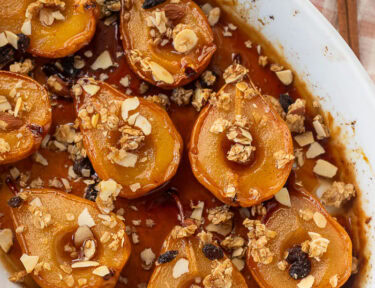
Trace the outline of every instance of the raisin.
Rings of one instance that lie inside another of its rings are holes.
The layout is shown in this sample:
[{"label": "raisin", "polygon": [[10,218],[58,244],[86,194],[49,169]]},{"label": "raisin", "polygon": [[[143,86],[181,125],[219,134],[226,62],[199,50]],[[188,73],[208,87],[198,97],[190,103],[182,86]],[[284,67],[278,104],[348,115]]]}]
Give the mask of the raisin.
[{"label": "raisin", "polygon": [[31,124],[27,125],[27,126],[35,136],[39,137],[43,134],[44,130],[43,127],[36,124]]},{"label": "raisin", "polygon": [[92,165],[90,161],[87,157],[83,158],[82,158],[76,161],[73,166],[73,170],[77,175],[85,177],[82,172],[84,170],[89,170],[90,172],[89,178],[90,177],[95,173],[95,172]]},{"label": "raisin", "polygon": [[237,53],[232,53],[232,61],[237,64],[241,64],[242,60],[242,58],[241,54]]},{"label": "raisin", "polygon": [[210,260],[215,260],[222,259],[224,256],[223,250],[219,247],[212,244],[205,244],[202,249],[202,251],[206,257]]},{"label": "raisin", "polygon": [[185,75],[190,78],[191,77],[195,76],[197,72],[192,68],[190,67],[186,67],[184,73],[185,71]]},{"label": "raisin", "polygon": [[142,6],[143,9],[149,9],[154,7],[165,2],[167,0],[145,0]]},{"label": "raisin", "polygon": [[311,263],[309,259],[308,258],[301,261],[297,261],[292,264],[291,265],[289,269],[289,275],[294,279],[300,279],[304,278],[310,274],[311,270]]},{"label": "raisin", "polygon": [[306,259],[308,259],[308,254],[303,251],[300,245],[296,245],[289,249],[288,250],[288,255],[286,259],[286,260],[289,264],[293,264],[294,262],[303,261]]},{"label": "raisin", "polygon": [[18,33],[20,34],[17,34],[18,38],[17,44],[18,48],[18,51],[22,53],[26,53],[27,49],[29,48],[30,42],[30,38],[26,35],[22,33]]},{"label": "raisin", "polygon": [[89,185],[88,185],[85,191],[84,198],[93,202],[95,202],[98,194],[98,191],[95,189],[96,185],[97,184],[91,184]]},{"label": "raisin", "polygon": [[63,72],[64,76],[74,78],[77,76],[80,71],[80,70],[74,68],[74,56],[70,56],[68,57],[62,58],[61,61],[60,61],[63,68]]},{"label": "raisin", "polygon": [[288,111],[289,106],[294,103],[294,99],[287,93],[285,94],[280,94],[279,101],[284,111],[287,113]]},{"label": "raisin", "polygon": [[15,55],[16,51],[12,46],[8,44],[0,48],[0,69],[1,69],[7,65],[15,60]]},{"label": "raisin", "polygon": [[8,205],[12,208],[17,208],[21,206],[23,202],[23,199],[22,198],[18,196],[15,196],[11,198],[8,201]]},{"label": "raisin", "polygon": [[157,260],[158,263],[161,264],[167,263],[172,261],[178,255],[178,251],[176,250],[170,250],[160,255]]}]

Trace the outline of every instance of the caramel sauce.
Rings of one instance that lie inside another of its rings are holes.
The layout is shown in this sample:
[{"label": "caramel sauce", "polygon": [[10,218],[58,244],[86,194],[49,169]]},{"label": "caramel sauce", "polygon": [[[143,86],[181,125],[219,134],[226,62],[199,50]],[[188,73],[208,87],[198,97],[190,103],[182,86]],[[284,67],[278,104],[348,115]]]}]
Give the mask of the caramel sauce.
[{"label": "caramel sauce", "polygon": [[[116,208],[125,208],[125,225],[132,226],[131,220],[141,220],[141,225],[133,228],[139,236],[140,244],[133,244],[130,258],[120,275],[127,278],[127,285],[119,282],[116,287],[134,287],[149,280],[153,269],[147,271],[143,269],[140,254],[145,248],[150,248],[158,256],[162,243],[167,235],[175,225],[180,223],[178,217],[179,211],[175,202],[168,192],[172,187],[177,190],[185,215],[191,215],[190,202],[205,201],[205,210],[222,204],[196,180],[191,170],[187,154],[187,147],[194,122],[198,114],[192,106],[178,107],[172,104],[169,113],[185,144],[183,155],[177,174],[172,180],[147,196],[135,200],[117,199]],[[271,62],[284,64],[276,55],[270,44],[253,30],[238,23],[224,12],[219,23],[214,28],[215,42],[218,48],[208,68],[220,76],[213,90],[218,91],[223,84],[222,73],[233,61],[234,56],[241,60],[241,63],[249,69],[252,80],[262,93],[276,97],[283,93],[287,93],[295,99],[301,97],[307,100],[308,107],[306,123],[307,130],[311,130],[312,118],[320,111],[312,106],[313,99],[302,82],[295,80],[296,85],[284,86],[270,69],[261,67],[258,63],[258,53],[256,47],[259,43],[262,47],[263,54],[268,56]],[[119,65],[105,71],[109,77],[106,81],[125,93],[126,89],[119,84],[120,79],[127,74],[131,75],[130,88],[136,96],[141,81],[130,71],[124,56],[116,57],[123,50],[119,34],[119,25],[106,26],[100,21],[95,35],[89,46],[78,52],[87,61],[82,75],[98,77],[104,71],[94,71],[89,68],[99,54],[105,50],[109,51],[113,60]],[[4,181],[11,166],[15,166],[22,172],[31,171],[30,179],[41,178],[47,186],[49,180],[55,177],[68,177],[68,167],[73,164],[66,152],[53,152],[46,149],[40,149],[40,153],[48,160],[49,165],[45,167],[35,163],[29,158],[7,167],[1,167],[3,184],[0,195],[0,212],[5,215],[0,218],[1,228],[12,227],[7,204],[8,199],[13,195]],[[360,205],[360,196],[346,207],[341,215],[335,215],[352,237],[354,250],[353,254],[360,259],[361,267],[365,266],[366,258],[360,248],[365,245],[363,221],[366,221]],[[352,166],[344,157],[344,148],[335,142],[327,140],[322,143],[327,152],[322,157],[338,166],[340,171],[335,179],[355,184]],[[49,133],[53,135],[56,125],[74,122],[76,118],[72,101],[64,99],[55,99],[53,109],[53,122]],[[296,171],[296,181],[301,182],[308,191],[314,193],[319,184],[319,178],[311,172],[315,162],[305,158],[305,165]],[[21,270],[22,266],[19,260],[21,253],[19,245],[15,243],[6,261],[11,270]],[[45,83],[46,79],[40,67],[48,60],[38,59],[35,77],[40,83]],[[81,182],[71,182],[73,194],[83,197],[86,185]],[[240,223],[243,221],[237,208],[235,212],[235,231],[244,236],[246,232]],[[222,32],[226,23],[235,23],[238,27],[231,37],[223,37]],[[246,266],[243,271],[249,287],[259,287],[252,278]],[[360,285],[360,277],[351,277],[345,287],[352,287]],[[163,91],[151,86],[146,95],[153,95],[161,92],[169,95],[171,91]],[[156,225],[152,228],[145,227],[145,219],[153,219]],[[82,55],[85,50],[93,51],[93,57],[87,58]],[[249,49],[243,43],[249,39],[253,41],[253,47]],[[27,278],[26,287],[38,287]],[[332,138],[338,137],[335,132]]]}]

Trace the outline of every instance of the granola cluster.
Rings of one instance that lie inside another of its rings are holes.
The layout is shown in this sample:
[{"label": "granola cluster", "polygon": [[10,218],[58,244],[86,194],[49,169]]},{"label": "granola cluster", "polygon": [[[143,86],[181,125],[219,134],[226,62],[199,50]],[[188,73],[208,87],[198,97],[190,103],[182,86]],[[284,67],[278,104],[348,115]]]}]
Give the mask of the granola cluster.
[{"label": "granola cluster", "polygon": [[243,224],[249,231],[248,233],[250,253],[252,257],[254,262],[265,264],[270,264],[273,260],[274,254],[267,246],[268,242],[276,237],[277,233],[271,230],[267,229],[265,225],[260,222],[259,220],[255,220],[245,219]]}]

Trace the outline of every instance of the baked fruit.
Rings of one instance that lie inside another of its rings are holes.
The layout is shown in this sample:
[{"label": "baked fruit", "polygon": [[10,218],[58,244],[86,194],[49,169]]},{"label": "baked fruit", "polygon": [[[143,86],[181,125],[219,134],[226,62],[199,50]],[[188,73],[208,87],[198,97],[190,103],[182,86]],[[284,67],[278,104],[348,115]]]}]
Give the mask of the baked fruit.
[{"label": "baked fruit", "polygon": [[133,1],[123,1],[121,17],[121,30],[123,45],[129,65],[138,76],[154,85],[167,89],[182,86],[194,80],[204,71],[216,49],[213,33],[205,15],[198,5],[190,0],[173,1],[169,0],[165,1],[133,0]]},{"label": "baked fruit", "polygon": [[[257,223],[249,221],[244,223],[249,229],[250,246],[247,257],[247,264],[253,276],[262,288],[315,287],[319,288],[328,287],[342,287],[351,274],[352,258],[352,243],[344,228],[332,217],[327,212],[318,200],[301,188],[290,187],[286,197],[282,197],[284,205],[274,201],[267,204],[269,209],[263,219]],[[257,249],[255,245],[251,245],[252,241],[256,241],[261,235],[254,236],[254,226],[257,231],[265,231],[267,241],[263,241],[264,246]],[[266,255],[270,258],[259,257],[259,255]],[[260,254],[261,249],[268,252]]]},{"label": "baked fruit", "polygon": [[246,77],[243,74],[244,80],[236,83],[229,79],[227,83],[201,112],[195,123],[192,133],[189,150],[189,156],[193,172],[198,181],[216,196],[219,200],[230,205],[248,207],[269,199],[281,189],[287,180],[293,164],[293,145],[290,132],[286,124]]},{"label": "baked fruit", "polygon": [[176,172],[180,161],[183,144],[181,137],[177,131],[167,113],[159,106],[144,99],[125,95],[105,83],[86,78],[79,80],[77,85],[73,87],[76,109],[79,120],[85,148],[95,170],[99,177],[104,180],[112,179],[122,186],[120,196],[127,198],[136,198],[159,186],[169,180]]},{"label": "baked fruit", "polygon": [[12,1],[4,0],[0,0],[0,11],[2,11],[2,20],[0,23],[0,32],[8,31],[15,34],[22,33],[30,37],[30,44],[28,48],[28,52],[37,56],[51,58],[58,58],[67,56],[76,52],[85,45],[89,43],[95,32],[96,27],[97,11],[96,4],[90,0],[67,0],[63,1],[57,0],[39,0],[35,1],[29,0]]},{"label": "baked fruit", "polygon": [[[131,249],[130,242],[125,232],[125,224],[114,214],[101,214],[95,203],[79,197],[56,190],[48,189],[34,189],[24,191],[10,200],[12,204],[11,213],[18,240],[23,253],[21,260],[26,270],[41,287],[46,288],[86,287],[114,287],[122,269],[129,257]],[[16,202],[14,198],[22,199]]]},{"label": "baked fruit", "polygon": [[[185,227],[176,226],[167,237],[164,243],[156,264],[157,266],[152,275],[147,287],[152,288],[157,288],[166,287],[174,288],[195,287],[194,284],[199,285],[198,288],[203,282],[204,287],[233,287],[244,288],[248,287],[243,276],[226,256],[221,248],[206,238],[210,242],[206,242],[194,235],[188,236],[184,230],[188,231],[195,227],[193,225]],[[201,232],[203,236],[209,234]]]},{"label": "baked fruit", "polygon": [[28,77],[18,74],[10,72],[0,71],[0,164],[12,163],[27,157],[37,150],[41,142],[43,137],[49,130],[51,123],[51,107],[46,89],[36,81]]}]

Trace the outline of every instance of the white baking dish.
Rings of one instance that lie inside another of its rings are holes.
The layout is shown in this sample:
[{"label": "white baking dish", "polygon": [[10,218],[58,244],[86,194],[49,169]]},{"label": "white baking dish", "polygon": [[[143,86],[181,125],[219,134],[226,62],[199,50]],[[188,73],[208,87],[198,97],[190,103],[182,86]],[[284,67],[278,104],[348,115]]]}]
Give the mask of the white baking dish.
[{"label": "white baking dish", "polygon": [[[321,105],[325,111],[329,111],[335,119],[337,125],[341,127],[344,142],[347,146],[349,159],[355,163],[358,184],[362,191],[364,208],[368,216],[375,218],[375,194],[372,194],[375,186],[374,174],[370,166],[375,164],[375,134],[372,134],[375,121],[375,86],[360,63],[345,42],[330,24],[308,0],[238,0],[239,5],[233,8],[244,17],[247,22],[258,30],[290,64],[307,86],[314,96],[319,96]],[[361,287],[375,287],[375,279],[370,275],[375,275],[375,259],[371,257],[369,265],[372,269],[368,273],[366,284]],[[0,269],[0,283],[2,288],[18,287],[8,281],[8,276],[5,269]],[[375,242],[375,230],[374,226],[369,226],[369,244],[368,251]],[[363,160],[361,150],[368,157],[370,165]],[[348,122],[357,121],[355,127],[355,134]],[[268,17],[272,15],[273,21]]]}]

